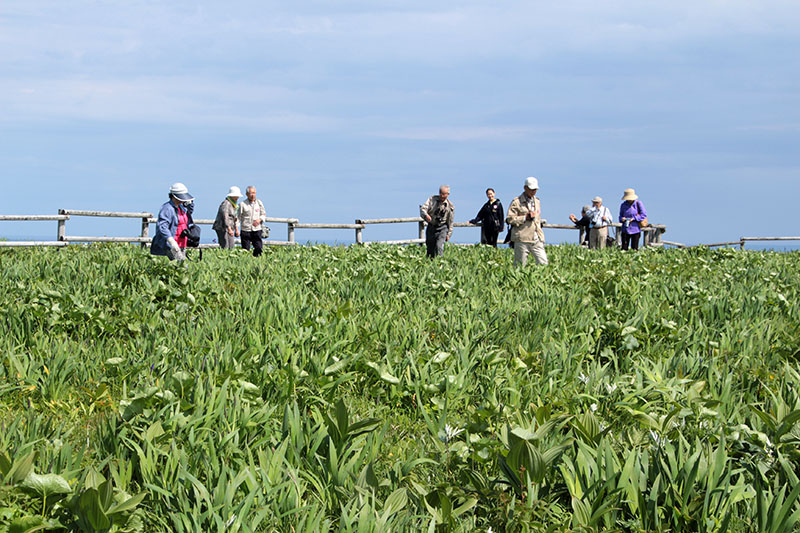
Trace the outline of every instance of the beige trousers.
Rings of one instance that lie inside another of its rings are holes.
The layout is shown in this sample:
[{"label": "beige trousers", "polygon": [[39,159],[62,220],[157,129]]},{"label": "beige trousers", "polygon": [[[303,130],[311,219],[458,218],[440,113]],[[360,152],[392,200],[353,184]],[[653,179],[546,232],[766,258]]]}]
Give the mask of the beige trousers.
[{"label": "beige trousers", "polygon": [[535,242],[514,242],[514,265],[524,267],[526,264],[528,255],[533,254],[537,264],[544,265],[548,265],[548,259],[542,242],[540,240]]},{"label": "beige trousers", "polygon": [[590,229],[589,248],[592,249],[601,249],[606,247],[606,239],[608,235],[608,227],[593,228]]}]

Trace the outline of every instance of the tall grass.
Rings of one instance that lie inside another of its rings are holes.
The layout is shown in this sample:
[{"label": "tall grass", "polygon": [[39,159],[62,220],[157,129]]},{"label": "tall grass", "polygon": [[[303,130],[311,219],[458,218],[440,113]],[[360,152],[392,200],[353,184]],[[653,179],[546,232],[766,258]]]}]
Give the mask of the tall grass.
[{"label": "tall grass", "polygon": [[127,246],[98,246],[85,249],[0,251],[0,525],[0,531],[52,530],[83,531],[559,531],[796,531],[799,518],[800,358],[800,271],[797,253],[684,250],[592,253],[571,245],[551,248],[549,268],[513,269],[508,251],[481,247],[449,249],[445,257],[430,262],[418,247],[304,247],[267,250],[258,260],[240,251],[211,251],[181,267]]}]

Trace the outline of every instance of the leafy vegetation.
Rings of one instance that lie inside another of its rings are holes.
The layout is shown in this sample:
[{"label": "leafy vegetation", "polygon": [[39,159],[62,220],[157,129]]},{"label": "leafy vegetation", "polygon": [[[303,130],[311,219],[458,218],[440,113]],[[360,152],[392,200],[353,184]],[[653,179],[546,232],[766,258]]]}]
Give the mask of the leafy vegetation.
[{"label": "leafy vegetation", "polygon": [[800,255],[703,249],[592,252],[572,246],[551,247],[549,268],[513,269],[509,251],[481,247],[451,248],[443,258],[430,262],[418,247],[306,247],[270,249],[258,260],[241,251],[211,251],[179,267],[131,246],[98,247],[0,252],[0,531],[367,531],[797,531],[800,518],[800,372]]}]

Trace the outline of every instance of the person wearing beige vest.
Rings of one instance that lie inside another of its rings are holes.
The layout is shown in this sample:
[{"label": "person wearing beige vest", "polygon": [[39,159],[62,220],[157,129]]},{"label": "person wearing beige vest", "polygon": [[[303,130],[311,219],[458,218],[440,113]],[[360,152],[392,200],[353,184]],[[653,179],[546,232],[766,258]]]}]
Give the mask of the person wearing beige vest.
[{"label": "person wearing beige vest", "polygon": [[420,217],[427,223],[426,234],[427,257],[432,258],[443,255],[445,241],[449,241],[452,235],[454,218],[454,204],[449,200],[450,188],[448,185],[441,185],[439,189],[439,194],[429,197],[427,201],[420,206]]},{"label": "person wearing beige vest", "polygon": [[548,259],[544,247],[545,238],[542,228],[540,200],[535,196],[538,190],[538,180],[534,177],[527,177],[524,183],[524,192],[513,200],[508,210],[506,222],[511,225],[511,240],[514,244],[514,265],[525,266],[529,254],[533,255],[537,264],[548,265]]}]

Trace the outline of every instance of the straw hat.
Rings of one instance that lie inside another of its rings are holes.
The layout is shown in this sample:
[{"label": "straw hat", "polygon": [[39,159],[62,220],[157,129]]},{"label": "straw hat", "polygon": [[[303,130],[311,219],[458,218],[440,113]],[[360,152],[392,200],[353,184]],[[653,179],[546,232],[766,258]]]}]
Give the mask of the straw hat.
[{"label": "straw hat", "polygon": [[635,201],[639,197],[635,194],[635,190],[633,188],[629,188],[624,190],[624,194],[622,198],[623,201]]}]

